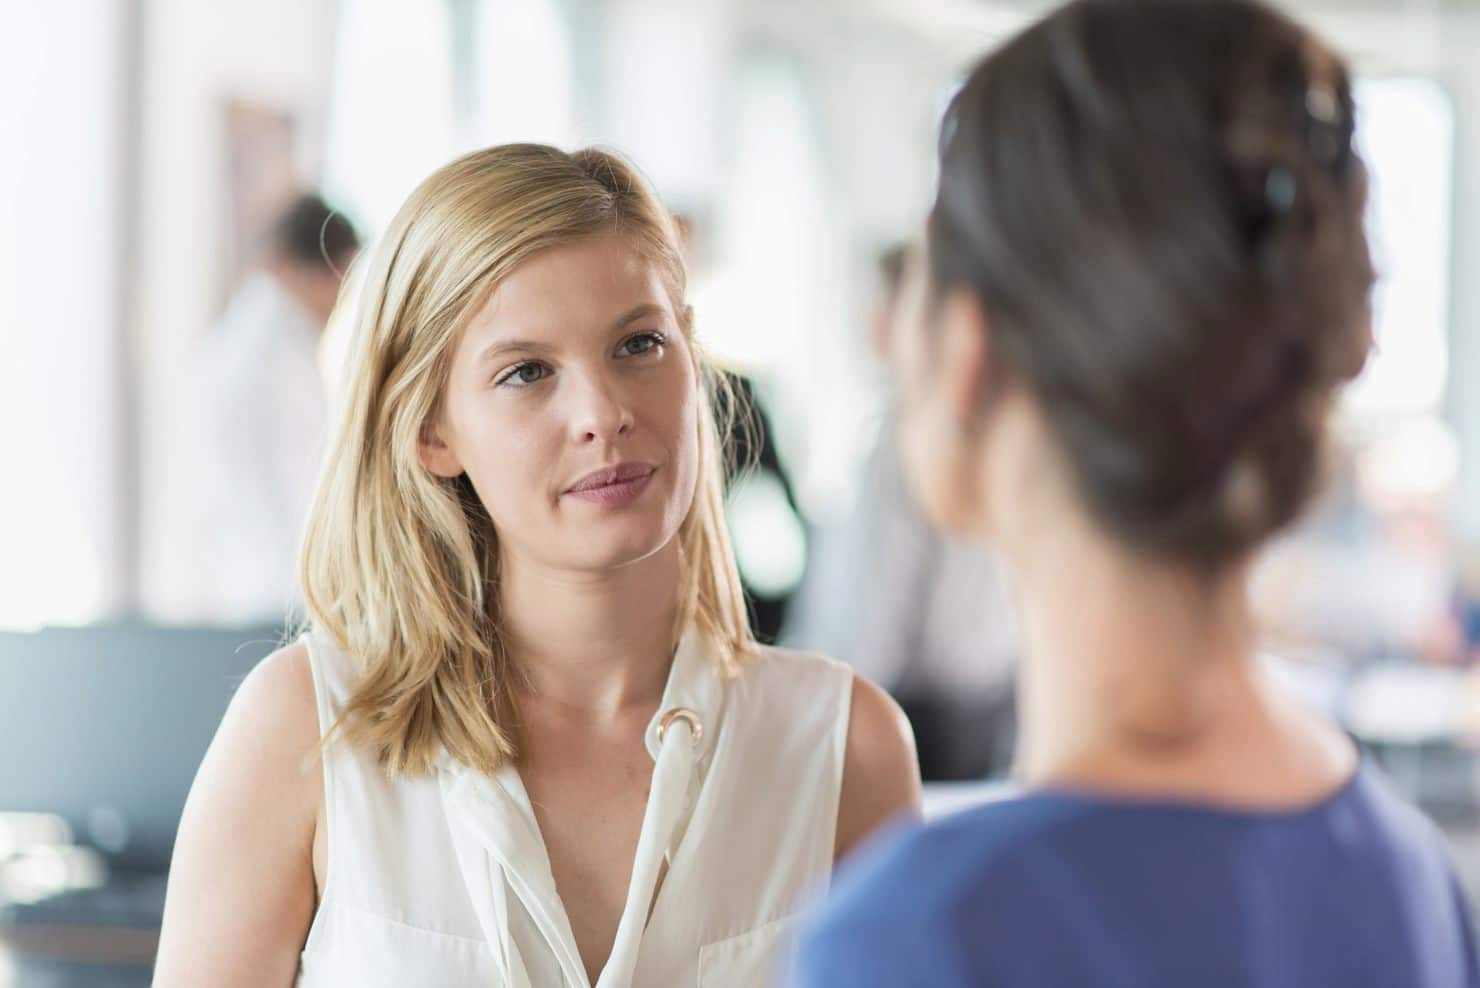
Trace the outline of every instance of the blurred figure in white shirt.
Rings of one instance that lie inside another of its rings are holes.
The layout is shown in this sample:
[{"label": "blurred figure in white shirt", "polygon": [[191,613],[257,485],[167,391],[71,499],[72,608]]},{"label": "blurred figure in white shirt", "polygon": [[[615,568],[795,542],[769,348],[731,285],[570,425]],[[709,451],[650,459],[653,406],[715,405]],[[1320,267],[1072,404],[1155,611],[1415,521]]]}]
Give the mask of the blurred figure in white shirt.
[{"label": "blurred figure in white shirt", "polygon": [[[960,781],[1006,774],[1012,757],[1014,680],[1020,643],[1002,567],[980,546],[939,534],[928,525],[905,487],[894,435],[896,418],[891,394],[875,446],[862,473],[853,505],[839,523],[820,525],[813,533],[806,574],[793,604],[793,617],[782,640],[794,647],[820,650],[848,661],[858,672],[889,688],[912,723],[925,782]],[[882,251],[877,263],[881,292],[868,330],[874,356],[893,374],[894,316],[906,253],[904,244]]]},{"label": "blurred figure in white shirt", "polygon": [[239,284],[202,346],[195,365],[199,416],[199,523],[201,560],[197,603],[200,619],[214,623],[251,624],[281,622],[296,601],[295,562],[301,527],[315,483],[327,414],[323,375],[319,360],[321,336],[339,293],[341,277],[359,249],[359,239],[351,224],[313,193],[300,196],[273,227],[262,261]]}]

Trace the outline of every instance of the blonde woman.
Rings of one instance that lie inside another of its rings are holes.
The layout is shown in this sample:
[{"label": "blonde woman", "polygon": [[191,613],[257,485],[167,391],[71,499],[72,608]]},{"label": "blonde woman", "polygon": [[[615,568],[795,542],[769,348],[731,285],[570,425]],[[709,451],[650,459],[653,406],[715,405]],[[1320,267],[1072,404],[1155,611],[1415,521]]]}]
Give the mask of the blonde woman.
[{"label": "blonde woman", "polygon": [[356,278],[354,376],[308,526],[301,576],[311,630],[265,662],[242,686],[199,772],[177,842],[157,968],[158,985],[473,985],[566,986],[761,985],[771,980],[798,897],[826,882],[833,862],[888,817],[917,808],[920,790],[908,728],[889,698],[832,660],[762,648],[752,641],[722,514],[720,445],[685,299],[685,275],[669,217],[628,163],[606,153],[520,145],[484,149],[445,166],[414,192]]}]

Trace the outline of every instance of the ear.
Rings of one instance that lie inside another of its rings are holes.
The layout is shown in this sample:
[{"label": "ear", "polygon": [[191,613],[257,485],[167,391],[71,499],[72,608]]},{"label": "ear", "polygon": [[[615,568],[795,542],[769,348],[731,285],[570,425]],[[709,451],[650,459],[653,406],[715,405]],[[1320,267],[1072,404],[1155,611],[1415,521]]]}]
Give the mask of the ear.
[{"label": "ear", "polygon": [[942,299],[939,326],[940,354],[942,361],[942,382],[955,420],[964,426],[976,421],[987,395],[991,371],[991,348],[988,321],[980,300],[975,293],[963,287],[955,287]]},{"label": "ear", "polygon": [[421,427],[418,443],[418,456],[421,463],[427,470],[437,476],[448,479],[460,476],[464,470],[457,456],[442,438],[440,429],[436,424],[428,422]]}]

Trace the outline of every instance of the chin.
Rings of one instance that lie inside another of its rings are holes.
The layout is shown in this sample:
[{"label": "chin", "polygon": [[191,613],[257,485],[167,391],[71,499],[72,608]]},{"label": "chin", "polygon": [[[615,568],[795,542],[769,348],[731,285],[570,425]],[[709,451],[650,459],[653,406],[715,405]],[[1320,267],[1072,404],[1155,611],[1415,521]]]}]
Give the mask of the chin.
[{"label": "chin", "polygon": [[916,508],[930,525],[937,528],[950,528],[939,493],[943,487],[915,450],[905,447],[901,452],[900,463],[905,488]]},{"label": "chin", "polygon": [[924,517],[931,527],[947,533],[959,534],[963,531],[956,517],[956,513],[951,511],[948,505],[942,504],[938,498],[933,498],[917,494],[916,501]]},{"label": "chin", "polygon": [[964,492],[958,494],[948,478],[936,479],[907,473],[906,484],[915,505],[930,526],[943,533],[973,539],[985,537],[979,524],[977,507]]},{"label": "chin", "polygon": [[571,558],[576,568],[589,571],[613,570],[633,565],[658,553],[671,543],[676,536],[656,521],[633,518],[611,526],[609,531],[589,533],[575,541],[572,547]]}]

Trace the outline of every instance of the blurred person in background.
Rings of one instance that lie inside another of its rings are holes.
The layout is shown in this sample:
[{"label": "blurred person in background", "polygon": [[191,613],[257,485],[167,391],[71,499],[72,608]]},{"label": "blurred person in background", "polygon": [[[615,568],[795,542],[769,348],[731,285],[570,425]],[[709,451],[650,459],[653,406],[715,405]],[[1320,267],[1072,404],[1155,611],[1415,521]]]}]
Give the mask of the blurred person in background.
[{"label": "blurred person in background", "polygon": [[343,413],[309,519],[301,571],[310,624],[304,636],[254,669],[235,697],[193,786],[173,855],[156,985],[482,985],[631,987],[703,983],[749,988],[774,970],[799,897],[828,882],[833,864],[889,816],[918,811],[919,781],[906,721],[885,693],[832,659],[762,647],[753,641],[722,512],[722,444],[687,301],[685,268],[670,218],[631,164],[607,152],[506,144],[458,158],[421,183],[353,279],[354,353]]},{"label": "blurred person in background", "polygon": [[1026,642],[1020,685],[1019,775],[1026,793],[890,837],[846,876],[800,952],[800,985],[1033,986],[1452,988],[1480,985],[1470,918],[1437,828],[1398,797],[1341,733],[1262,675],[1248,593],[1249,559],[1306,506],[1318,482],[1330,408],[1370,351],[1372,267],[1363,230],[1366,172],[1353,147],[1354,108],[1345,64],[1301,27],[1253,0],[1078,0],[1031,27],[981,62],[953,100],[942,128],[939,186],[920,267],[907,294],[912,312],[902,436],[907,474],[935,523],[993,541],[1014,573]]},{"label": "blurred person in background", "polygon": [[317,476],[326,425],[325,385],[319,362],[319,341],[338,297],[342,276],[360,248],[353,226],[316,194],[303,194],[273,225],[263,260],[237,287],[195,361],[197,405],[200,409],[200,553],[205,561],[197,586],[199,612],[211,622],[238,624],[281,623],[296,600],[292,590],[298,545]]},{"label": "blurred person in background", "polygon": [[[839,524],[818,526],[785,641],[790,645],[842,656],[862,674],[887,686],[912,722],[924,781],[960,781],[1004,774],[1010,769],[1014,728],[1014,679],[1019,643],[1005,572],[987,549],[973,542],[933,530],[905,485],[896,440],[898,409],[892,387],[879,438],[857,484],[856,500]],[[906,247],[901,243],[881,252],[877,263],[881,292],[868,328],[871,351],[894,379],[899,372],[895,334]]]},{"label": "blurred person in background", "polygon": [[[736,368],[715,366],[725,381],[716,391],[716,418],[727,427],[725,446],[730,452],[724,469],[727,511],[752,630],[760,643],[775,644],[786,624],[793,596],[792,589],[774,586],[747,566],[747,561],[765,553],[778,528],[800,528],[801,513],[789,472],[781,460],[771,419],[758,395],[753,378]],[[687,267],[697,292],[705,273],[704,226],[695,216],[679,213],[674,218]],[[757,490],[779,491],[780,499],[756,496]]]},{"label": "blurred person in background", "polygon": [[[728,423],[727,447],[732,451],[726,467],[726,490],[732,534],[737,543],[737,559],[743,560],[757,551],[764,551],[767,540],[774,537],[776,526],[800,527],[801,513],[789,474],[780,458],[771,421],[757,395],[753,379],[737,371],[721,369],[726,384],[716,391],[716,408],[718,420]],[[740,572],[752,628],[758,642],[776,644],[784,628],[794,595],[789,588],[773,588],[741,565]],[[759,510],[749,511],[745,500],[750,499],[757,481],[782,494],[779,499],[757,499],[752,502]],[[742,550],[742,540],[752,540],[751,554]],[[740,507],[742,523],[736,524],[735,509]]]}]

